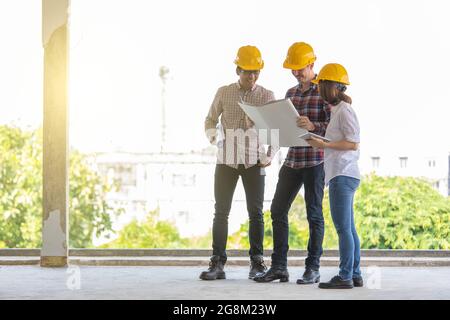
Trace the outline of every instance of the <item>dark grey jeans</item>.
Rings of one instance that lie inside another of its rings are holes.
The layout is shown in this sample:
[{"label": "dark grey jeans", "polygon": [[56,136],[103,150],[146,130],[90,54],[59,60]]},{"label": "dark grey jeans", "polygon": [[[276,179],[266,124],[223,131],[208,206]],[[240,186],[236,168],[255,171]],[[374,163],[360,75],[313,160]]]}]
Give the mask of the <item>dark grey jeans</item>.
[{"label": "dark grey jeans", "polygon": [[322,208],[322,204],[324,193],[324,175],[323,164],[312,167],[301,169],[293,169],[284,165],[280,170],[279,178],[271,208],[271,215],[272,219],[274,248],[272,256],[272,267],[284,269],[287,268],[287,256],[289,248],[288,242],[289,236],[289,230],[288,213],[292,203],[303,184],[305,191],[305,198],[307,217],[309,228],[308,255],[305,261],[305,267],[314,270],[319,270],[320,264],[320,258],[323,252],[322,246],[324,235],[324,221]]},{"label": "dark grey jeans", "polygon": [[226,165],[216,164],[214,188],[215,196],[215,213],[213,223],[213,255],[221,256],[221,260],[225,262],[227,258],[226,251],[226,246],[228,234],[228,219],[231,207],[233,195],[239,178],[241,176],[246,196],[247,209],[249,217],[249,236],[250,248],[249,252],[250,256],[263,255],[264,222],[263,215],[264,188],[265,182],[265,170],[256,165],[246,169],[243,165],[239,165],[238,170]]}]

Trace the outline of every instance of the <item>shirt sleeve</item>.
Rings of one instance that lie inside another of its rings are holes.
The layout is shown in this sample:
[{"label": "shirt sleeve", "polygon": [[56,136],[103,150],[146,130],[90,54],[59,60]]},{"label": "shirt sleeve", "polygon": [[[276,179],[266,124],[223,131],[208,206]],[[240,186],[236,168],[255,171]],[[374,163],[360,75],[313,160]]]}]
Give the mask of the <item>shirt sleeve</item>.
[{"label": "shirt sleeve", "polygon": [[204,125],[205,127],[205,134],[210,141],[212,137],[216,136],[217,132],[216,131],[216,127],[218,123],[218,120],[223,111],[222,98],[222,91],[223,90],[219,89],[216,94],[208,113],[206,117]]},{"label": "shirt sleeve", "polygon": [[359,122],[355,113],[351,108],[347,107],[340,113],[340,129],[342,130],[345,140],[350,142],[359,143],[360,141],[360,131]]}]

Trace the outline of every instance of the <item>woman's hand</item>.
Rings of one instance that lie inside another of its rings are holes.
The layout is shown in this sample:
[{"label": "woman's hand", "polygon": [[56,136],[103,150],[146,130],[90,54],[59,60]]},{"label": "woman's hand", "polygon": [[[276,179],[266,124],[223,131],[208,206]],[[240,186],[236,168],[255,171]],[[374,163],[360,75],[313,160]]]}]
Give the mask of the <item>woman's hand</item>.
[{"label": "woman's hand", "polygon": [[316,148],[325,148],[327,143],[319,139],[312,137],[310,138],[312,139],[308,139],[305,141],[313,147]]},{"label": "woman's hand", "polygon": [[342,151],[350,150],[357,151],[359,147],[359,143],[352,142],[344,140],[339,141],[327,142],[321,140],[313,137],[310,138],[312,139],[308,139],[305,141],[313,147],[326,149],[324,148],[329,148],[337,150],[344,150]]}]

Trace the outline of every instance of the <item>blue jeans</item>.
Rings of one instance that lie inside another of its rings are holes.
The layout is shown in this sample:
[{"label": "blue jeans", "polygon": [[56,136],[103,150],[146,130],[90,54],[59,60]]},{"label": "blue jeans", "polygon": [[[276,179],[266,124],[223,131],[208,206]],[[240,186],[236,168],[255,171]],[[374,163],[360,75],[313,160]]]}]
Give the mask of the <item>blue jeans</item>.
[{"label": "blue jeans", "polygon": [[330,180],[329,187],[329,195],[331,214],[339,239],[340,267],[339,276],[344,280],[351,280],[353,277],[361,275],[360,266],[360,242],[355,228],[353,204],[354,195],[360,183],[359,179],[346,176],[338,176]]},{"label": "blue jeans", "polygon": [[245,169],[244,165],[239,165],[238,170],[223,164],[217,164],[215,171],[214,189],[215,197],[215,212],[212,231],[213,241],[213,255],[219,256],[224,263],[227,259],[226,248],[228,233],[228,219],[234,193],[239,177],[241,177],[245,191],[248,215],[249,215],[249,239],[250,245],[249,256],[263,256],[263,250],[264,228],[263,209],[265,178],[265,170],[257,165]]},{"label": "blue jeans", "polygon": [[289,228],[288,215],[291,205],[298,193],[301,187],[304,186],[307,217],[309,228],[308,255],[305,261],[305,265],[306,269],[319,270],[320,266],[320,258],[323,252],[322,246],[324,235],[324,221],[322,208],[322,204],[324,192],[324,173],[323,164],[312,167],[300,169],[295,169],[285,166],[280,169],[279,178],[271,207],[271,213],[273,232],[273,241],[274,245],[272,257],[272,267],[283,269],[287,269],[287,256],[289,248],[288,242],[289,238]]}]

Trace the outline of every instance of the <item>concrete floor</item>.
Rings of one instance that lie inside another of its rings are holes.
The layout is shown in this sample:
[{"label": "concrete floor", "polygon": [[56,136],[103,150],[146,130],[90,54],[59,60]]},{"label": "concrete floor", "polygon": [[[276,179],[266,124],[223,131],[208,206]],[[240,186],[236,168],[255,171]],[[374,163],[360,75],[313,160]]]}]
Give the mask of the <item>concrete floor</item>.
[{"label": "concrete floor", "polygon": [[[217,300],[264,299],[283,300],[308,299],[450,299],[450,267],[418,268],[400,267],[362,268],[366,287],[349,290],[318,290],[317,285],[301,286],[295,283],[296,278],[304,271],[302,267],[293,267],[289,269],[291,277],[288,283],[275,282],[266,284],[257,283],[247,279],[248,267],[227,267],[227,280],[202,281],[197,278],[204,267],[73,267],[66,269],[48,269],[35,266],[1,266],[0,271],[0,299],[172,299],[176,300],[205,299]],[[338,270],[334,267],[322,267],[321,271],[322,281],[328,281]]]}]

